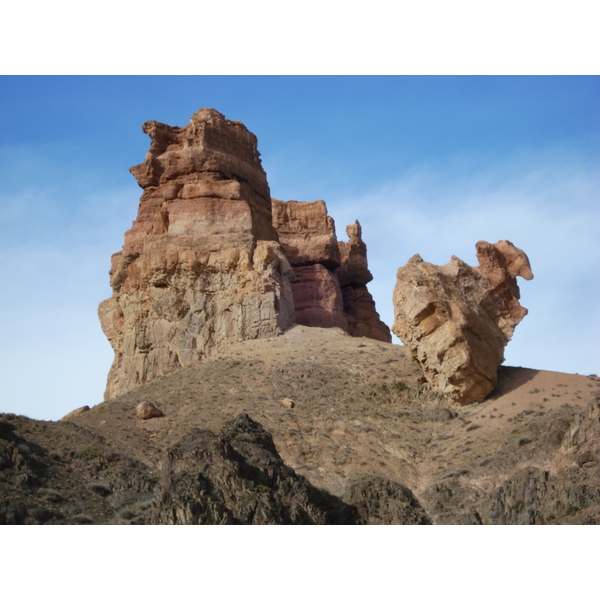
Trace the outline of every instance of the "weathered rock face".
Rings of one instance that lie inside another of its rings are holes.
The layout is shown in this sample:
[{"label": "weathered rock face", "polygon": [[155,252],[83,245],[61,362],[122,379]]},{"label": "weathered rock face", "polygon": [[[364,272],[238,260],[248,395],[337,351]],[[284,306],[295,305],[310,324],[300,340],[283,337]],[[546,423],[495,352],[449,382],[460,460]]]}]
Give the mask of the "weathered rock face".
[{"label": "weathered rock face", "polygon": [[339,282],[332,272],[340,266],[340,256],[333,219],[328,215],[325,203],[321,199],[314,202],[281,201],[272,199],[273,224],[279,236],[280,242],[294,270],[292,285],[295,309],[295,320],[297,324],[318,327],[339,327],[347,331],[347,323],[343,313],[343,304]]},{"label": "weathered rock face", "polygon": [[389,327],[382,321],[377,313],[374,300],[367,288],[366,284],[372,281],[373,277],[368,268],[366,255],[367,249],[362,239],[362,228],[357,220],[355,223],[346,227],[346,232],[349,237],[349,242],[338,242],[340,252],[341,266],[334,272],[341,288],[343,300],[344,312],[347,321],[350,334],[356,337],[367,337],[391,343],[391,335]]},{"label": "weathered rock face", "polygon": [[341,262],[334,221],[327,213],[327,209],[324,200],[317,200],[313,202],[300,202],[292,200],[285,202],[272,199],[273,225],[279,236],[279,240],[285,250],[290,263],[294,266],[321,264],[333,271],[339,267]]},{"label": "weathered rock face", "polygon": [[276,335],[293,323],[294,310],[290,282],[292,272],[272,224],[270,191],[260,162],[256,137],[240,123],[228,120],[215,110],[203,108],[193,115],[190,124],[182,128],[149,121],[142,128],[153,139],[145,162],[130,169],[143,191],[136,221],[126,234],[123,250],[113,255],[110,276],[114,295],[99,306],[101,326],[116,353],[109,375],[105,398],[112,398],[152,379],[193,363],[226,343]]},{"label": "weathered rock face", "polygon": [[391,335],[388,327],[380,320],[372,297],[365,286],[373,278],[367,267],[366,246],[361,238],[361,228],[358,222],[347,227],[349,242],[337,242],[334,220],[328,215],[325,203],[321,199],[313,202],[281,201],[273,199],[273,224],[279,235],[279,239],[294,270],[292,286],[295,308],[295,319],[298,324],[317,327],[339,327],[354,336],[363,336],[391,343]]},{"label": "weathered rock face", "polygon": [[409,349],[413,358],[418,362],[433,389],[462,404],[480,401],[496,386],[498,366],[504,361],[504,348],[512,336],[515,327],[528,312],[518,302],[520,296],[515,276],[529,280],[533,278],[528,259],[524,252],[506,240],[493,244],[481,241],[476,244],[479,267],[471,267],[454,256],[448,264],[440,267],[424,262],[419,255],[413,256],[406,265],[398,270],[394,294],[395,322],[392,329]]},{"label": "weathered rock face", "polygon": [[355,506],[363,522],[367,524],[394,524],[429,525],[433,523],[410,489],[398,483],[377,476],[364,476],[357,481],[351,482],[342,497],[343,501],[350,505]]}]

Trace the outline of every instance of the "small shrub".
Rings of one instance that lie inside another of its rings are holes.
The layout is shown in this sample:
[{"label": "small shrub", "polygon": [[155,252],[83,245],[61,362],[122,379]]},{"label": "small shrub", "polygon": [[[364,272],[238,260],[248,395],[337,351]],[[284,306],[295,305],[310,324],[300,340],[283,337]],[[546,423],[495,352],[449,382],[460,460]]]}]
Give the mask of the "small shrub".
[{"label": "small shrub", "polygon": [[401,381],[398,381],[393,384],[393,388],[397,393],[401,393],[409,389],[409,388],[405,383]]},{"label": "small shrub", "polygon": [[88,488],[103,497],[106,497],[112,494],[112,490],[107,486],[103,484],[99,483],[92,483],[88,484]]},{"label": "small shrub", "polygon": [[271,488],[262,484],[257,484],[254,489],[259,492],[262,493],[266,493],[271,492]]},{"label": "small shrub", "polygon": [[99,454],[98,450],[94,447],[90,446],[75,452],[74,454],[74,458],[86,460],[92,460],[98,458]]}]

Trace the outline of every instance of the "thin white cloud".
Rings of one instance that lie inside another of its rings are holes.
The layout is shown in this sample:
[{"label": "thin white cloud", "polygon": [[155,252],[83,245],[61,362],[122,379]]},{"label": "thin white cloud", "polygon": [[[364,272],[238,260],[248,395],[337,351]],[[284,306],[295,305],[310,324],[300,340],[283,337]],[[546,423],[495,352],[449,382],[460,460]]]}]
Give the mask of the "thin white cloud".
[{"label": "thin white cloud", "polygon": [[18,152],[11,162],[4,162],[4,175],[12,174],[12,181],[5,179],[0,194],[0,202],[3,208],[0,218],[0,271],[4,280],[0,290],[0,335],[3,341],[0,351],[2,374],[0,381],[0,412],[12,412],[42,419],[57,419],[78,406],[96,404],[102,400],[107,375],[112,359],[112,350],[101,330],[96,312],[98,303],[112,294],[109,284],[110,255],[121,249],[124,231],[129,228],[135,215],[139,190],[135,184],[121,189],[106,189],[84,194],[86,174],[62,171],[53,173],[47,186],[49,174],[56,166],[33,155],[31,165],[38,165],[22,190],[10,191],[21,183],[24,157]]},{"label": "thin white cloud", "polygon": [[597,201],[600,185],[600,170],[591,163],[583,163],[563,152],[519,156],[475,172],[467,162],[439,168],[428,167],[409,173],[367,194],[349,199],[340,199],[328,204],[341,233],[345,224],[359,218],[369,250],[369,263],[375,279],[369,286],[376,300],[379,312],[388,324],[393,324],[392,296],[396,271],[416,252],[433,264],[446,264],[453,254],[471,264],[476,264],[475,243],[481,239],[492,242],[507,238],[524,250],[530,258],[535,279],[529,282],[519,279],[523,305],[531,312],[518,327],[506,351],[506,364],[552,370],[585,373],[600,371],[600,360],[597,341],[600,335],[598,274],[600,265],[600,244],[597,228],[600,212]]}]

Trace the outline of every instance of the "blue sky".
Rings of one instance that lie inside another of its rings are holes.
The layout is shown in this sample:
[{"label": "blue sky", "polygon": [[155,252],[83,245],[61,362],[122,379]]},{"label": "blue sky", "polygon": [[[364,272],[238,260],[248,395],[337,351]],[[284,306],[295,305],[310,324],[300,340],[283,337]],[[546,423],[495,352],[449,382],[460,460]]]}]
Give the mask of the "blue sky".
[{"label": "blue sky", "polygon": [[14,412],[41,419],[56,419],[75,407],[100,403],[113,354],[95,316],[98,303],[112,293],[107,280],[111,254],[121,249],[124,233],[134,220],[141,191],[127,169],[143,160],[150,142],[140,125],[148,119],[184,126],[195,111],[207,105],[246,125],[256,136],[273,197],[283,200],[325,200],[342,240],[346,224],[360,219],[375,280],[369,285],[381,315],[390,326],[393,320],[392,295],[396,271],[415,253],[436,264],[445,264],[453,254],[475,265],[475,242],[508,239],[528,253],[536,279],[520,283],[522,302],[530,311],[506,348],[506,364],[585,374],[600,372],[599,319],[600,77],[582,77],[234,76],[0,77],[0,83],[0,267],[4,282],[0,289],[0,366],[0,412]]}]

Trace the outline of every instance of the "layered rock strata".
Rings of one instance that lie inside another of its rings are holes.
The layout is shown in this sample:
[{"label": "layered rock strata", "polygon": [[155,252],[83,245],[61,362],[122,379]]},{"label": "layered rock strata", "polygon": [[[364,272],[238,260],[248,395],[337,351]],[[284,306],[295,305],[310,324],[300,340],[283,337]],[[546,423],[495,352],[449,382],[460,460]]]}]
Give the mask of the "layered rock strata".
[{"label": "layered rock strata", "polygon": [[112,257],[110,278],[113,296],[100,304],[99,315],[102,327],[115,352],[115,358],[109,374],[105,398],[114,398],[141,384],[197,361],[213,350],[231,342],[277,335],[293,323],[294,312],[290,281],[292,271],[272,223],[270,191],[259,156],[256,137],[239,122],[228,120],[215,110],[203,108],[192,116],[190,124],[182,128],[151,121],[144,123],[143,130],[152,140],[145,162],[130,169],[143,191],[137,217],[125,238],[123,249]]},{"label": "layered rock strata", "polygon": [[533,276],[527,255],[508,241],[500,241],[494,244],[481,241],[476,244],[479,267],[472,267],[454,256],[448,264],[440,267],[426,262],[418,255],[413,256],[406,265],[398,270],[394,296],[395,320],[392,330],[410,351],[413,358],[420,365],[427,380],[433,389],[462,404],[466,404],[482,400],[496,386],[498,366],[504,361],[504,348],[512,336],[516,326],[528,312],[519,303],[520,292],[516,282],[517,275],[529,281]]},{"label": "layered rock strata", "polygon": [[335,273],[341,288],[345,317],[347,321],[350,334],[356,337],[367,337],[391,343],[391,335],[389,327],[381,320],[375,306],[375,301],[365,285],[374,279],[367,265],[367,250],[366,245],[362,239],[362,228],[357,220],[355,223],[346,227],[346,232],[349,238],[348,242],[338,242],[340,252],[341,264]]},{"label": "layered rock strata", "polygon": [[333,219],[328,215],[325,203],[321,199],[313,202],[281,201],[272,199],[273,223],[278,234],[280,242],[293,268],[294,274],[292,285],[295,308],[295,319],[298,324],[317,327],[339,327],[353,336],[370,338],[391,342],[390,330],[380,319],[375,307],[375,303],[366,286],[373,278],[367,266],[366,246],[361,237],[361,228],[358,222],[347,227],[349,242],[338,242]]}]

